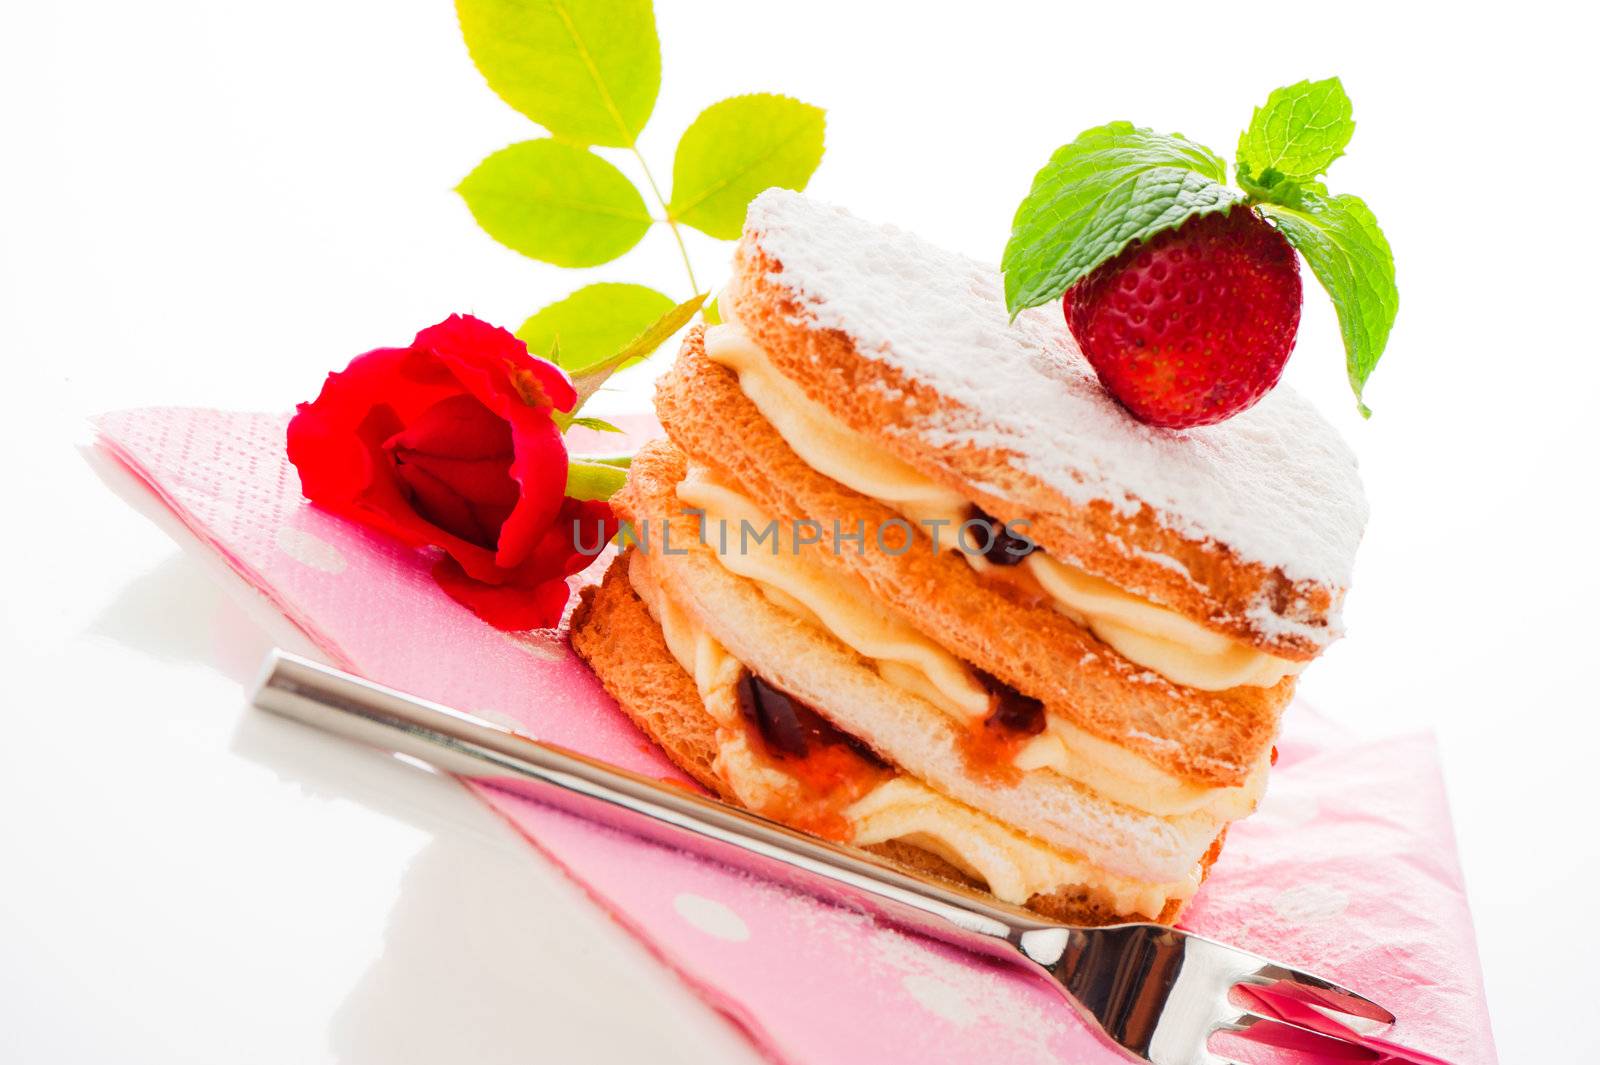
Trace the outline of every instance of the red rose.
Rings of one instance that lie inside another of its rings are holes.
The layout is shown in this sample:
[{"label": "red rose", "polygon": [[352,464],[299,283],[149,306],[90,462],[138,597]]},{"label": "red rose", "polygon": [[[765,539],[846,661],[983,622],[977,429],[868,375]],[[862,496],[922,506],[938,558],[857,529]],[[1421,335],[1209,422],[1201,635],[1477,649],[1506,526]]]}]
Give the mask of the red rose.
[{"label": "red rose", "polygon": [[305,497],[335,513],[385,532],[412,546],[433,546],[445,551],[432,573],[445,592],[500,629],[526,629],[557,624],[569,595],[565,578],[593,562],[595,548],[616,530],[608,503],[565,498],[568,457],[554,411],[571,411],[577,399],[571,382],[559,367],[533,356],[516,336],[470,316],[454,316],[419,333],[409,348],[375,350],[355,358],[344,372],[330,374],[316,401],[300,404],[287,432],[288,459],[298,468]]}]

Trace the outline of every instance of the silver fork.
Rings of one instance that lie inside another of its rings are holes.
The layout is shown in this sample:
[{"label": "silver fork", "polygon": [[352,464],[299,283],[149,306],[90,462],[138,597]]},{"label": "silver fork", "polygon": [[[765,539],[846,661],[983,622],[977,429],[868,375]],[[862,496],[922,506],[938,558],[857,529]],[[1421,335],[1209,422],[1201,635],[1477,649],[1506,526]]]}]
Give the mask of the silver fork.
[{"label": "silver fork", "polygon": [[1266,1029],[1286,1023],[1229,1001],[1236,985],[1257,985],[1314,1005],[1350,1029],[1369,1034],[1396,1020],[1388,1010],[1336,983],[1200,936],[1154,924],[1083,927],[1064,925],[951,883],[917,877],[866,852],[824,841],[735,807],[541,743],[478,719],[280,651],[267,657],[252,700],[257,707],[438,767],[774,879],[831,902],[1049,977],[1077,1009],[1132,1058],[1160,1065],[1226,1065],[1206,1047],[1214,1032]]}]

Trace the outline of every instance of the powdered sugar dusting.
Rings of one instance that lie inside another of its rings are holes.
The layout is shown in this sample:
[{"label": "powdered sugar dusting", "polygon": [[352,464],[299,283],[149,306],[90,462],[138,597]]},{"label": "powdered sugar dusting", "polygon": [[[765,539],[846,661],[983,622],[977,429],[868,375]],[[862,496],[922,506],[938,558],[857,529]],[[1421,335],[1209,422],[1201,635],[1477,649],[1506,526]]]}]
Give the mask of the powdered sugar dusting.
[{"label": "powdered sugar dusting", "polygon": [[1169,528],[1189,538],[1224,543],[1245,559],[1280,569],[1287,578],[1345,588],[1368,513],[1353,454],[1331,426],[1288,386],[1279,386],[1254,408],[1220,425],[1177,432],[1144,426],[1130,418],[1105,394],[1053,305],[1028,311],[1008,323],[999,271],[890,226],[879,226],[783,189],[761,193],[749,210],[745,231],[784,266],[781,281],[803,300],[815,325],[848,333],[863,356],[882,361],[959,405],[960,410],[939,420],[903,428],[930,447],[966,442],[1013,453],[1014,463],[1075,502],[1106,500],[1129,514],[1147,502]]}]

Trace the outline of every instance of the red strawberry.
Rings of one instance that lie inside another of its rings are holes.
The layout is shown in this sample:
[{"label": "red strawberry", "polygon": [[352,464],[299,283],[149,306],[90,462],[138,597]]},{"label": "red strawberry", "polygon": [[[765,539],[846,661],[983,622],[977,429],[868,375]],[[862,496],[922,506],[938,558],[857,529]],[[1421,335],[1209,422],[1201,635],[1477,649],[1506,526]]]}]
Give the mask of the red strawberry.
[{"label": "red strawberry", "polygon": [[1161,427],[1182,428],[1216,423],[1248,409],[1276,384],[1294,345],[1301,309],[1301,286],[1297,256],[1283,236],[1248,207],[1239,206],[1226,213],[1204,214],[1125,249],[1066,292],[1063,306],[1069,328],[1106,389],[1138,420]]}]

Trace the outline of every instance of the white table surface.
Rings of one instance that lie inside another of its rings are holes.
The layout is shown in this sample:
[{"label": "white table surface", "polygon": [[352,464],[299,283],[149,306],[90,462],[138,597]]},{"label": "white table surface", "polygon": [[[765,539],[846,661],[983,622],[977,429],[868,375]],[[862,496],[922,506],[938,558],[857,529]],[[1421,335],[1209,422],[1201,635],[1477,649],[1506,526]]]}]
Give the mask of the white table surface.
[{"label": "white table surface", "polygon": [[[0,463],[4,470],[0,834],[0,1060],[38,1062],[752,1061],[748,1044],[453,781],[250,714],[240,694],[265,649],[300,638],[211,558],[192,551],[124,475],[84,460],[85,416],[107,408],[165,403],[280,410],[314,393],[325,371],[459,309],[508,323],[590,279],[646,280],[679,291],[671,243],[657,233],[616,266],[572,276],[518,258],[480,235],[450,189],[484,153],[535,131],[486,92],[466,61],[447,2],[297,1],[252,8],[191,2],[9,6],[0,19]],[[1395,244],[1405,302],[1389,353],[1368,394],[1378,415],[1364,425],[1349,412],[1331,314],[1313,286],[1290,379],[1337,422],[1361,454],[1374,511],[1348,612],[1352,633],[1306,676],[1305,697],[1366,735],[1433,728],[1441,746],[1503,1061],[1592,1061],[1600,1046],[1588,1016],[1587,966],[1564,932],[1530,925],[1588,912],[1600,865],[1591,823],[1600,702],[1587,675],[1596,649],[1595,435],[1600,349],[1586,320],[1596,278],[1585,187],[1599,160],[1581,104],[1592,97],[1583,34],[1539,3],[1490,17],[1351,5],[1197,24],[1192,5],[1131,15],[1047,5],[919,5],[770,5],[665,1],[658,5],[668,73],[644,149],[667,172],[676,132],[709,100],[762,87],[788,91],[830,107],[829,150],[814,192],[992,258],[1035,165],[1081,127],[1127,115],[1225,148],[1266,88],[1339,71],[1357,103],[1358,134],[1333,183],[1366,195]],[[727,246],[695,240],[700,270],[715,281]],[[608,403],[638,403],[649,370]]]}]

